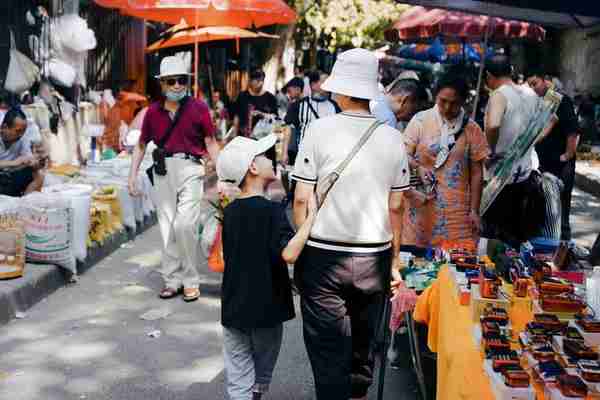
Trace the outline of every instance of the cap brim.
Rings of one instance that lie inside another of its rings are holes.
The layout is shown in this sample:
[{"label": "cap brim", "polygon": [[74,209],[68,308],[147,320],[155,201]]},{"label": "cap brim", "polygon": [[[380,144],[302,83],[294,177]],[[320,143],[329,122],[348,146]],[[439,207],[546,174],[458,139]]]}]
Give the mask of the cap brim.
[{"label": "cap brim", "polygon": [[358,80],[346,79],[340,79],[332,75],[321,85],[322,89],[328,92],[357,98],[371,100],[379,98],[380,93],[377,82],[372,83],[362,82]]},{"label": "cap brim", "polygon": [[255,150],[254,151],[254,156],[256,156],[264,153],[276,145],[277,139],[277,137],[273,134],[271,134],[257,141]]},{"label": "cap brim", "polygon": [[159,79],[174,76],[191,76],[195,75],[192,73],[186,72],[184,73],[177,73],[165,75],[159,75],[153,76],[157,79]]}]

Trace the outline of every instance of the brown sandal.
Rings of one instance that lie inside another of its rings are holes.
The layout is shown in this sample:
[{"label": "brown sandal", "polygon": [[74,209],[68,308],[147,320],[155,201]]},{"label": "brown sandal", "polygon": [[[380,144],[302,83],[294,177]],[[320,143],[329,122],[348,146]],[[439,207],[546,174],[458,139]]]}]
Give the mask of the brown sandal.
[{"label": "brown sandal", "polygon": [[159,292],[159,297],[162,299],[169,299],[175,297],[179,294],[181,293],[181,288],[177,289],[169,288],[170,287],[166,287]]},{"label": "brown sandal", "polygon": [[183,293],[183,297],[184,301],[189,302],[197,300],[200,296],[200,292],[198,288],[184,288]]}]

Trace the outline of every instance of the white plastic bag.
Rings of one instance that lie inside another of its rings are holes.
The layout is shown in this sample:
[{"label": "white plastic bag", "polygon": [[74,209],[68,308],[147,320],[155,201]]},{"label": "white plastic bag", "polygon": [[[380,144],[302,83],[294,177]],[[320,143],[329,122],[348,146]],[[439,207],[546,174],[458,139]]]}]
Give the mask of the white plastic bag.
[{"label": "white plastic bag", "polygon": [[72,87],[75,82],[76,76],[77,74],[75,68],[68,64],[66,62],[56,58],[52,58],[48,64],[49,72],[50,77],[59,85],[65,87]]},{"label": "white plastic bag", "polygon": [[39,68],[26,56],[17,50],[13,32],[10,30],[10,59],[5,81],[5,89],[13,93],[20,94],[31,88],[35,82],[39,79]]},{"label": "white plastic bag", "polygon": [[54,264],[66,269],[75,274],[77,273],[75,258],[73,252],[74,225],[73,210],[69,201],[49,194],[36,193],[22,198],[23,204],[20,213],[25,226],[26,238],[26,258],[28,262]]},{"label": "white plastic bag", "polygon": [[88,26],[87,21],[76,14],[66,14],[57,19],[56,29],[60,31],[58,33],[62,39],[62,45],[69,50],[79,53],[94,49],[97,45],[97,41],[94,33]]},{"label": "white plastic bag", "polygon": [[217,211],[213,208],[204,222],[200,227],[201,230],[200,235],[201,238],[200,243],[202,250],[207,258],[209,257],[210,253],[217,235],[220,223],[217,218]]}]

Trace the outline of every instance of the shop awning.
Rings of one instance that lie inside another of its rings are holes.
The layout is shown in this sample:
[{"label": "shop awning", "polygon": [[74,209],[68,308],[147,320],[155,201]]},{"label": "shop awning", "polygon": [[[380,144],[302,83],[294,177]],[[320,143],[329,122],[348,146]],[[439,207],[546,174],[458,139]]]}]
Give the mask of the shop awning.
[{"label": "shop awning", "polygon": [[419,5],[431,8],[440,8],[513,19],[537,23],[543,25],[562,28],[575,27],[588,27],[600,24],[600,4],[595,0],[530,0],[526,2],[517,0],[401,0],[398,2],[414,5]]},{"label": "shop awning", "polygon": [[404,41],[426,41],[441,37],[446,41],[481,41],[488,34],[490,40],[494,42],[516,40],[542,41],[545,36],[545,30],[539,25],[527,22],[461,12],[443,9],[429,9],[418,6],[411,8],[402,14],[394,24],[392,29],[386,32],[386,39],[391,40],[397,39]]}]

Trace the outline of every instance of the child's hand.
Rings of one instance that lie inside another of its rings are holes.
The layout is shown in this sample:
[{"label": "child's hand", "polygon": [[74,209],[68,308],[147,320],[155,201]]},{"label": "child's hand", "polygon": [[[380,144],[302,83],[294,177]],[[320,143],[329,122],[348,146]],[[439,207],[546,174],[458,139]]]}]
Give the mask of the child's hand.
[{"label": "child's hand", "polygon": [[316,198],[314,195],[310,197],[308,204],[308,218],[313,219],[315,218],[318,210]]}]

